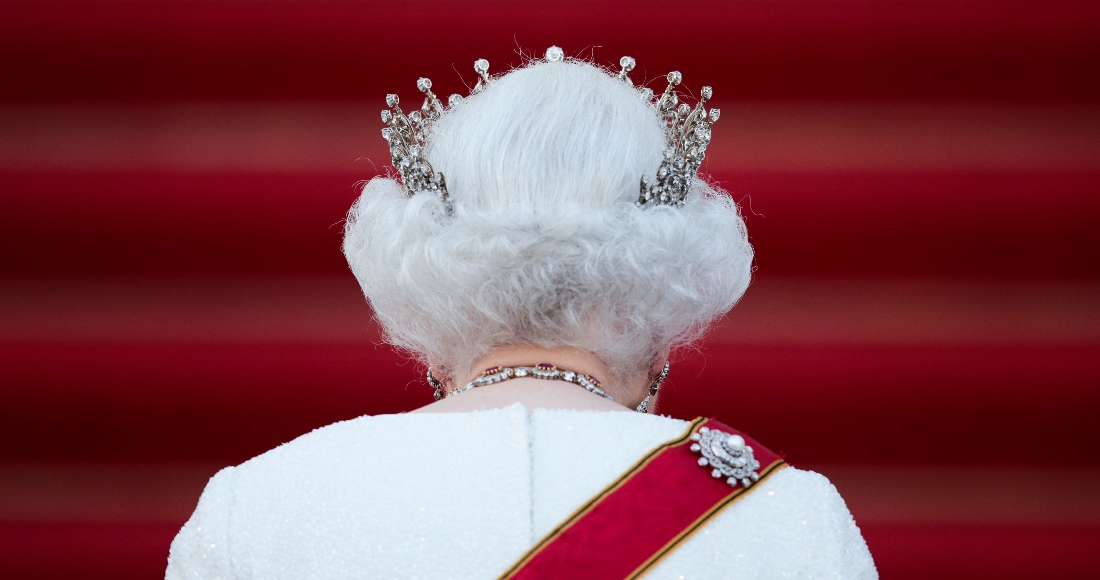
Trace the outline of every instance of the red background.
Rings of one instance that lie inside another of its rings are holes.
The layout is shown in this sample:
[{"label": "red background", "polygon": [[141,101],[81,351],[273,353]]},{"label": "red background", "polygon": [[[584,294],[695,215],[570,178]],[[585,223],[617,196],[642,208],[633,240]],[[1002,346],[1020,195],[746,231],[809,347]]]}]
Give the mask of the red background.
[{"label": "red background", "polygon": [[680,69],[690,91],[711,83],[723,112],[705,170],[741,202],[757,254],[757,277],[741,305],[698,347],[678,354],[660,411],[683,418],[712,414],[786,455],[792,464],[826,473],[845,495],[885,578],[1080,577],[1095,569],[1100,537],[1098,423],[1100,369],[1100,7],[1092,2],[982,1],[600,2],[56,1],[0,3],[0,574],[6,578],[158,577],[172,536],[189,514],[208,476],[316,427],[365,414],[400,412],[431,402],[417,367],[383,345],[339,251],[341,219],[356,196],[355,185],[388,165],[377,117],[385,92],[415,98],[414,79],[429,75],[439,94],[464,93],[476,58],[487,58],[498,73],[553,45],[609,65],[628,53],[640,62],[633,78],[659,88],[665,71]]}]

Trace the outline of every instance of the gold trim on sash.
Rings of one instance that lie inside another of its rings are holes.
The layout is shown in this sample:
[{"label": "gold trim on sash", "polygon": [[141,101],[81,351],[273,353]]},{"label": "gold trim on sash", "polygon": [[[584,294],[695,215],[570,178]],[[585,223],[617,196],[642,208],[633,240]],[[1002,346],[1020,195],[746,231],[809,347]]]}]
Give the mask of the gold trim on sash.
[{"label": "gold trim on sash", "polygon": [[[700,417],[691,422],[683,434],[676,438],[661,444],[651,450],[611,483],[575,510],[552,530],[542,538],[500,576],[498,580],[512,580],[530,562],[548,546],[638,474],[649,464],[666,451],[689,443],[693,434],[710,419]],[[639,578],[658,564],[700,529],[711,519],[786,465],[783,459],[776,459],[759,473],[759,480],[750,488],[739,487],[731,490],[729,494],[719,500],[636,568],[625,578],[634,579]]]},{"label": "gold trim on sash", "polygon": [[[729,496],[718,503],[700,517],[687,528],[625,578],[632,580],[639,578],[677,549],[682,543],[691,537],[701,529],[705,523],[744,496],[750,490],[742,487],[733,491]],[[786,461],[778,459],[760,472],[760,479],[752,485],[754,487],[761,484],[773,474],[786,466]]]},{"label": "gold trim on sash", "polygon": [[556,527],[547,534],[498,578],[502,580],[508,580],[529,561],[541,552],[544,547],[567,530],[578,520],[598,505],[609,495],[618,489],[661,453],[670,448],[686,443],[695,429],[708,419],[701,417],[691,422],[686,430],[681,436],[657,446],[636,462],[614,481],[579,507]]}]

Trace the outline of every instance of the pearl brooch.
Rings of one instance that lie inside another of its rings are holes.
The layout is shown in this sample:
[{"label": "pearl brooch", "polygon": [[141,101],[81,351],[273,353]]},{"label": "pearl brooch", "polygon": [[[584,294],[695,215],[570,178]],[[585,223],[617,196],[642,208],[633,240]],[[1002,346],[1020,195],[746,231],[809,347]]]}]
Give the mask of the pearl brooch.
[{"label": "pearl brooch", "polygon": [[731,486],[740,485],[746,489],[759,480],[758,470],[760,466],[758,461],[754,458],[752,448],[746,445],[744,438],[738,435],[702,427],[691,436],[692,443],[689,448],[691,452],[702,454],[697,463],[702,467],[712,467],[711,476],[717,479],[726,476],[726,483]]}]

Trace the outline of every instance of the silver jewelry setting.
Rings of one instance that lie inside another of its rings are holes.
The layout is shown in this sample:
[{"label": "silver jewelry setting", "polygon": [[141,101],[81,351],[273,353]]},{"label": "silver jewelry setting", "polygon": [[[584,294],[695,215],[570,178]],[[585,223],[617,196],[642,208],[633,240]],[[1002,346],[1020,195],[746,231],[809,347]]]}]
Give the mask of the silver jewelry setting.
[{"label": "silver jewelry setting", "polygon": [[[667,146],[663,154],[663,160],[657,171],[655,180],[651,185],[645,176],[641,176],[639,200],[635,203],[642,207],[657,205],[683,206],[690,190],[691,183],[700,168],[712,135],[711,126],[720,118],[720,109],[714,108],[707,110],[706,103],[714,94],[711,86],[702,87],[699,100],[693,108],[686,103],[680,103],[675,89],[682,81],[681,72],[674,71],[667,74],[668,87],[656,102],[652,103],[652,91],[647,88],[642,88],[642,97],[653,106],[664,126]],[[629,82],[626,76],[628,68],[624,65],[620,77]]]},{"label": "silver jewelry setting", "polygon": [[426,372],[426,380],[429,385],[434,391],[433,395],[435,400],[438,401],[445,397],[445,385],[435,377],[430,368]]},{"label": "silver jewelry setting", "polygon": [[558,369],[555,365],[547,363],[541,363],[534,366],[507,367],[501,366],[492,367],[484,371],[472,381],[460,388],[452,390],[444,396],[448,397],[478,387],[498,383],[509,380],[526,377],[547,380],[558,380],[572,383],[582,387],[592,393],[612,401],[614,399],[604,391],[599,380],[589,375],[568,370]]},{"label": "silver jewelry setting", "polygon": [[652,397],[656,396],[661,385],[668,376],[670,369],[670,363],[666,361],[662,370],[650,385],[649,390],[646,396],[636,409],[637,412],[644,413],[649,413],[649,407]]},{"label": "silver jewelry setting", "polygon": [[[448,214],[454,213],[447,189],[444,175],[435,171],[423,155],[432,124],[440,118],[445,110],[442,104],[431,90],[432,82],[425,77],[417,80],[417,88],[426,96],[421,108],[406,115],[399,106],[399,97],[395,94],[387,94],[386,105],[391,108],[381,111],[381,118],[386,127],[382,129],[382,134],[389,144],[393,165],[400,175],[406,196],[410,197],[420,191],[432,192],[439,195]],[[454,94],[450,100],[452,107],[456,102]]]},{"label": "silver jewelry setting", "polygon": [[[654,91],[646,87],[638,88],[640,96],[654,111],[664,126],[666,142],[663,158],[652,183],[643,175],[640,179],[640,193],[636,204],[642,208],[661,205],[684,206],[691,185],[704,159],[706,149],[711,139],[711,127],[719,118],[720,110],[716,108],[706,109],[706,102],[714,95],[711,86],[702,87],[699,100],[694,107],[680,101],[676,88],[682,81],[681,72],[674,71],[667,74],[668,86],[656,100]],[[386,95],[386,108],[380,114],[385,126],[381,133],[389,144],[393,165],[399,173],[406,194],[409,198],[419,192],[431,192],[440,196],[447,214],[453,215],[453,207],[443,173],[437,173],[424,156],[432,125],[448,110],[460,105],[464,99],[458,94],[450,95],[446,108],[432,91],[430,78],[419,78],[416,86],[424,96],[424,102],[420,109],[406,114],[402,111],[396,94]],[[481,93],[492,85],[493,80],[489,73],[489,61],[479,58],[473,65],[479,79],[471,90],[471,96]],[[635,58],[624,56],[619,61],[621,69],[616,77],[633,87],[629,74],[636,66]],[[563,62],[566,58],[561,47],[552,46],[545,52],[545,61],[553,63]]]},{"label": "silver jewelry setting", "polygon": [[752,448],[746,445],[744,439],[738,435],[703,427],[691,436],[692,443],[690,451],[702,454],[697,463],[702,467],[712,467],[711,476],[717,479],[726,477],[726,483],[732,487],[739,485],[747,489],[759,480],[758,470],[760,466],[753,454]]}]

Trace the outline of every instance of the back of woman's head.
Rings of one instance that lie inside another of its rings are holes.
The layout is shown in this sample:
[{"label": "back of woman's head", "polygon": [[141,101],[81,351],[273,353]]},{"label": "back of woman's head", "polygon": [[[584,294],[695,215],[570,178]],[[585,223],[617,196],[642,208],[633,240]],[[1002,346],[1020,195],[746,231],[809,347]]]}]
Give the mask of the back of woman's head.
[{"label": "back of woman's head", "polygon": [[370,180],[348,215],[343,250],[390,342],[452,372],[465,373],[477,358],[496,346],[521,344],[576,347],[594,353],[618,375],[641,371],[661,350],[693,339],[740,298],[749,283],[752,253],[737,207],[727,195],[696,179],[684,206],[636,206],[641,176],[653,181],[666,145],[661,121],[634,88],[586,62],[539,62],[497,78],[485,91],[461,101],[433,125],[424,156],[446,180],[455,211],[449,215],[440,196],[425,191],[407,198],[401,185],[389,177]]}]

